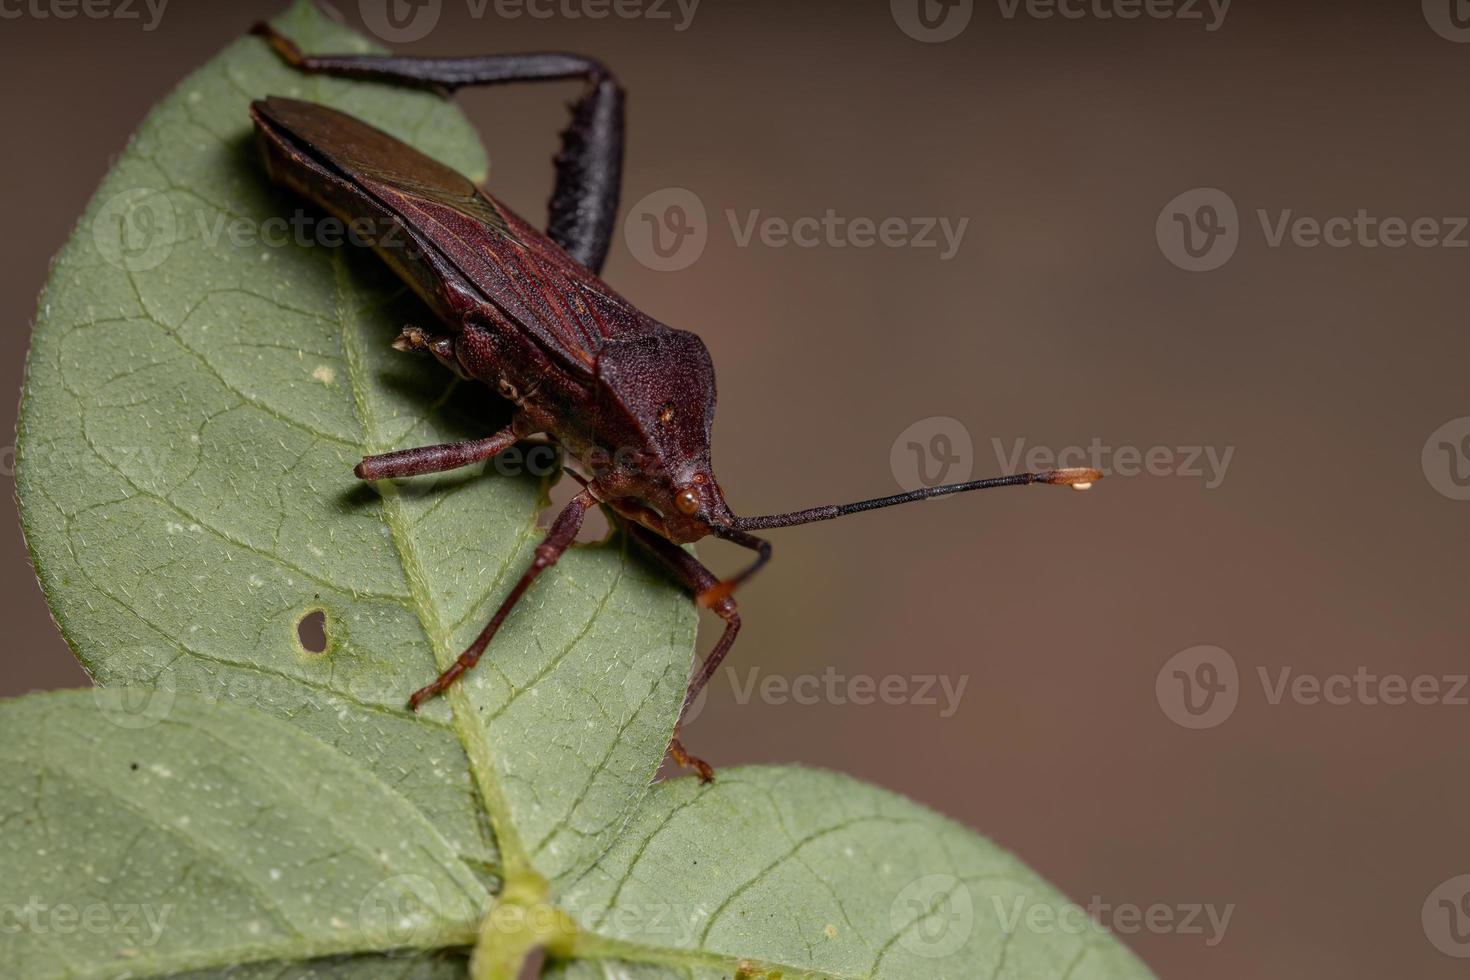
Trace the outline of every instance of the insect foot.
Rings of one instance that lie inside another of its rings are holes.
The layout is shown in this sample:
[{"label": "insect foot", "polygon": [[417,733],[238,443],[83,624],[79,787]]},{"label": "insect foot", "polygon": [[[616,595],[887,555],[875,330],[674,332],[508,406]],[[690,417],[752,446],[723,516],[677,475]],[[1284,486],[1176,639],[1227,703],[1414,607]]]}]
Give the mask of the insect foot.
[{"label": "insect foot", "polygon": [[714,768],[704,760],[687,753],[680,740],[676,735],[669,744],[667,755],[676,765],[683,769],[696,771],[701,782],[707,784],[713,781],[715,773]]}]

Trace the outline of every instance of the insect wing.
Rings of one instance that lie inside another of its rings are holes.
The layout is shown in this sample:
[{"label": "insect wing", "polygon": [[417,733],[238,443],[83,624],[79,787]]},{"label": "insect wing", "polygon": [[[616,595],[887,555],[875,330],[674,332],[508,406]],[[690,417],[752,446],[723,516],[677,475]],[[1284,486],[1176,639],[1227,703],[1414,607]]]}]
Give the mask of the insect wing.
[{"label": "insect wing", "polygon": [[543,347],[567,367],[585,375],[593,370],[598,352],[608,338],[647,332],[650,321],[538,231],[483,192],[467,178],[404,143],[351,116],[313,103],[270,97],[261,110],[317,158],[390,210],[423,246],[431,247],[512,324],[536,337]]}]

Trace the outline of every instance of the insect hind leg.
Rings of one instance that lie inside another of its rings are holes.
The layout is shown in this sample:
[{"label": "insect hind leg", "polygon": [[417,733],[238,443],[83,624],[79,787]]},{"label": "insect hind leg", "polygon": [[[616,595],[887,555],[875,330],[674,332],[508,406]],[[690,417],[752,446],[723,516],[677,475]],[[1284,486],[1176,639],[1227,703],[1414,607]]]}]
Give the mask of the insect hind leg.
[{"label": "insect hind leg", "polygon": [[613,74],[596,60],[570,53],[531,53],[449,58],[384,55],[308,55],[267,24],[259,23],[251,31],[264,37],[285,61],[303,71],[454,90],[461,87],[532,81],[581,79],[586,87],[572,106],[572,121],[562,133],[560,152],[555,157],[556,179],[549,205],[547,236],[579,263],[598,274],[611,246],[621,186],[624,134],[624,93]]}]

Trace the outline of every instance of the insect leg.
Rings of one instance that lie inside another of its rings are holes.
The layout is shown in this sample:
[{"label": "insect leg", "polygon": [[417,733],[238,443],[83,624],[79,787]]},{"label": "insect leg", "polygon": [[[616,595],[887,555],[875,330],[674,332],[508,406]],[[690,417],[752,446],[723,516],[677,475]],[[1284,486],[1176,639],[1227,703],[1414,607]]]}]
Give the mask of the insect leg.
[{"label": "insect leg", "polygon": [[416,710],[427,700],[444,692],[462,675],[476,664],[487,646],[512,609],[540,574],[555,563],[575,539],[587,510],[597,499],[585,488],[571,499],[555,519],[542,542],[536,549],[533,561],[501,604],[491,619],[468,648],[433,682],[413,694],[409,702],[410,709]]},{"label": "insect leg", "polygon": [[455,352],[454,338],[447,334],[430,332],[413,325],[404,325],[399,337],[395,339],[391,345],[395,350],[406,353],[421,353],[430,354],[443,365],[453,371],[462,378],[468,377]]},{"label": "insect leg", "polygon": [[[677,765],[697,771],[703,783],[713,779],[714,771],[709,764],[687,752],[680,739],[680,729],[684,716],[718,668],[735,641],[741,624],[737,604],[732,595],[724,594],[708,605],[725,623],[724,631],[713,649],[690,680],[668,752]],[[645,528],[628,521],[627,525],[633,538],[659,559],[690,592],[697,596],[719,584],[720,580],[691,554]]]},{"label": "insect leg", "polygon": [[354,469],[355,475],[364,480],[392,479],[445,471],[462,467],[493,457],[516,443],[522,436],[513,424],[484,439],[422,447],[366,457]]},{"label": "insect leg", "polygon": [[303,71],[372,79],[453,90],[461,87],[525,81],[582,79],[587,86],[572,106],[572,121],[562,134],[561,150],[555,158],[556,178],[549,206],[547,235],[575,260],[595,273],[601,270],[611,244],[619,199],[623,152],[624,94],[615,77],[597,61],[570,53],[529,53],[456,58],[356,55],[304,55],[293,42],[263,23],[252,30],[266,38],[285,61]]}]

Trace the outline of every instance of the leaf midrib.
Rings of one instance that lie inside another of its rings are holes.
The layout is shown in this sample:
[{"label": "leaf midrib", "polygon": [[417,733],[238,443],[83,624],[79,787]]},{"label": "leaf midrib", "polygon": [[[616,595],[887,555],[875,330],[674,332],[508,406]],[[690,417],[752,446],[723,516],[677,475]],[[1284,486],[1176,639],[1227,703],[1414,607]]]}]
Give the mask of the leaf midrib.
[{"label": "leaf midrib", "polygon": [[[444,694],[451,707],[453,729],[466,754],[468,764],[491,827],[506,879],[531,869],[530,859],[515,827],[510,808],[467,691],[457,683]],[[395,485],[390,480],[374,484],[380,495],[385,523],[402,566],[412,608],[429,643],[435,662],[441,670],[447,668],[457,656],[452,637],[440,620],[438,606],[433,601],[423,561]],[[383,451],[389,447],[377,445],[378,427],[367,396],[365,359],[358,330],[347,315],[346,261],[340,253],[331,255],[335,292],[335,303],[347,377],[356,415],[363,428],[364,447],[370,452]]]}]

